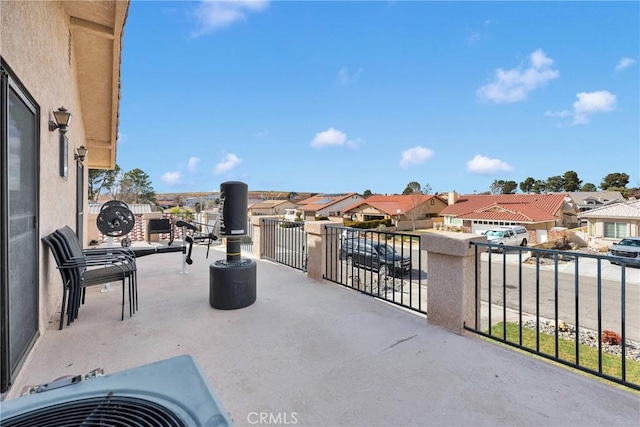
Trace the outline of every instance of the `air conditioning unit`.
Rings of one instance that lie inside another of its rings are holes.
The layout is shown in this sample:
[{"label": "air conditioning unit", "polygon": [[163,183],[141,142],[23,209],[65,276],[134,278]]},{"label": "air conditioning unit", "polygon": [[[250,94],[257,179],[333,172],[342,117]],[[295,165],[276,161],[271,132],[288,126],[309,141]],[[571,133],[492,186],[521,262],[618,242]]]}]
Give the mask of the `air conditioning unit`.
[{"label": "air conditioning unit", "polygon": [[14,426],[83,426],[87,425],[128,426],[231,426],[232,422],[211,388],[199,367],[191,356],[183,355],[112,374],[85,379],[80,376],[62,379],[31,389],[32,393],[0,403],[1,425],[5,427]]}]

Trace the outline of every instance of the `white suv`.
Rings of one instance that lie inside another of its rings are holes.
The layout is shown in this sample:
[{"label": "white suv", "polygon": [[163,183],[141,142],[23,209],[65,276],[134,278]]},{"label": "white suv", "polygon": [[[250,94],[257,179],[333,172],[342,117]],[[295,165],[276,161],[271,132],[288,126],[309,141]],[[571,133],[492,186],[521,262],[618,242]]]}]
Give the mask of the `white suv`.
[{"label": "white suv", "polygon": [[612,244],[609,248],[608,254],[610,257],[610,264],[620,264],[623,262],[628,265],[631,266],[631,265],[640,267],[640,237],[628,237],[621,240],[620,242]]},{"label": "white suv", "polygon": [[487,230],[485,234],[489,243],[501,245],[496,249],[499,253],[503,251],[502,245],[513,246],[526,246],[528,233],[525,227],[519,226],[506,226]]},{"label": "white suv", "polygon": [[501,226],[500,229],[506,229],[513,230],[518,238],[521,239],[517,244],[521,246],[527,246],[528,240],[528,230],[523,226]]}]

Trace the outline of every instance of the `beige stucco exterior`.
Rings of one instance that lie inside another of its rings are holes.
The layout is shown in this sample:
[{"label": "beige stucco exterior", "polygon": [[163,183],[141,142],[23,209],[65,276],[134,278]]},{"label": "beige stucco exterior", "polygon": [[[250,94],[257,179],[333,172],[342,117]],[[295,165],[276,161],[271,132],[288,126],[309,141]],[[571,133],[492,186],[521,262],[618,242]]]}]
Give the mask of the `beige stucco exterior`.
[{"label": "beige stucco exterior", "polygon": [[276,203],[257,203],[253,205],[248,208],[249,215],[284,215],[286,209],[294,209],[298,206],[295,203],[288,200],[280,201]]},{"label": "beige stucco exterior", "polygon": [[[76,222],[76,171],[74,153],[77,147],[84,145],[90,150],[84,162],[85,184],[89,168],[111,168],[115,165],[120,79],[120,57],[122,32],[128,9],[129,1],[0,1],[0,55],[27,92],[32,96],[39,110],[39,208],[37,219],[40,238],[65,225],[74,226]],[[57,316],[56,312],[62,298],[61,279],[49,250],[41,243],[38,260],[33,260],[39,264],[39,313],[41,334],[49,320]],[[67,133],[69,144],[68,157],[69,173],[66,179],[59,175],[59,131],[48,131],[48,121],[53,118],[52,112],[63,106],[73,114]],[[85,197],[85,209],[87,213],[87,202]]]}]

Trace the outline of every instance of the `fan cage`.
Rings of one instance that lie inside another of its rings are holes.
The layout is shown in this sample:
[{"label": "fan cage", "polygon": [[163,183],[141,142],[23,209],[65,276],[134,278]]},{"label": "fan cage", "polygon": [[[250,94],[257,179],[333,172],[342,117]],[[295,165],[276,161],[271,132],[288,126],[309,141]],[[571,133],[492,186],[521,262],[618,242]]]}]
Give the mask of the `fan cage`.
[{"label": "fan cage", "polygon": [[47,427],[98,426],[129,427],[139,426],[160,427],[187,427],[186,423],[174,412],[155,402],[134,397],[106,395],[106,396],[78,399],[46,406],[2,420],[2,427],[18,426],[23,427]]}]

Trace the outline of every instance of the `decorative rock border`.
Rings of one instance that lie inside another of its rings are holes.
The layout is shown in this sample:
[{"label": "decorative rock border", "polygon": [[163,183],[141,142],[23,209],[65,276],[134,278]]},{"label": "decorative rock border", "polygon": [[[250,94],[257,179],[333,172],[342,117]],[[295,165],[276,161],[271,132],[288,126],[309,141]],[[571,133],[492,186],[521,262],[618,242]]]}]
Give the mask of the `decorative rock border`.
[{"label": "decorative rock border", "polygon": [[[579,343],[598,349],[599,338],[597,332],[587,329],[581,328],[579,332]],[[626,342],[625,354],[626,358],[633,360],[640,361],[640,343],[635,342],[627,339]],[[566,340],[575,341],[576,333],[575,325],[566,324],[566,330],[558,330],[558,337]],[[556,328],[554,322],[550,321],[540,321],[539,331],[548,335],[555,336],[556,332]],[[602,351],[622,357],[622,345],[611,345],[606,343],[602,343]],[[537,324],[535,320],[528,320],[523,323],[523,327],[534,330],[538,329]]]}]

